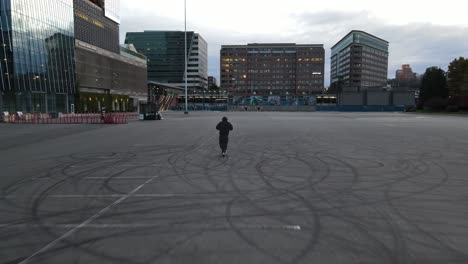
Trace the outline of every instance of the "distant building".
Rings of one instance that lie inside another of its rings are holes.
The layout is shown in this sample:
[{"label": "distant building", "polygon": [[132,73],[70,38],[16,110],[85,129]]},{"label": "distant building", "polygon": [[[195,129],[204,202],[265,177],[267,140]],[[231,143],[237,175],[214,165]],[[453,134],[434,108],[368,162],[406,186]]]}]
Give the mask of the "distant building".
[{"label": "distant building", "polygon": [[212,76],[208,76],[208,88],[210,88],[214,86],[218,86],[217,84],[217,80],[216,78]]},{"label": "distant building", "polygon": [[[127,32],[125,42],[127,44],[132,43],[138,52],[145,55],[148,60],[148,80],[153,82],[164,83],[181,87],[185,87],[185,68],[184,35],[184,31],[146,31],[142,32]],[[187,49],[188,59],[187,82],[188,89],[194,90],[201,89],[206,89],[208,86],[208,75],[207,43],[200,34],[193,32],[187,32]]]},{"label": "distant building", "polygon": [[397,70],[395,75],[395,79],[399,81],[408,81],[406,82],[416,81],[417,79],[416,73],[413,72],[409,64],[404,64],[401,69]]},{"label": "distant building", "polygon": [[221,54],[221,87],[228,90],[230,95],[271,95],[288,96],[305,95],[319,93],[323,90],[324,84],[324,49],[322,44],[304,44],[304,45],[289,43],[267,43],[265,44],[231,45],[223,45],[220,52]]},{"label": "distant building", "polygon": [[2,0],[0,7],[1,24],[0,55],[0,73],[1,77],[0,88],[0,110],[12,113],[20,111],[28,113],[35,112],[47,113],[88,112],[97,112],[105,108],[109,111],[133,111],[139,100],[146,100],[147,94],[146,62],[121,55],[119,44],[119,0],[37,0],[24,2],[8,0]]},{"label": "distant building", "polygon": [[388,66],[388,54],[389,42],[362,31],[353,30],[331,48],[331,87],[338,89],[346,89],[350,90],[363,91],[375,88],[381,88],[385,86],[387,82]]}]

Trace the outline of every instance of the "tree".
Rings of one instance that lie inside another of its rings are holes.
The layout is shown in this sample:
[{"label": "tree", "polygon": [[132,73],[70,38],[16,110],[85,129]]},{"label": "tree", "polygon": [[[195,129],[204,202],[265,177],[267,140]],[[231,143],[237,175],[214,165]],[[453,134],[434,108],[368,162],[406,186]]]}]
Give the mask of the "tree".
[{"label": "tree", "polygon": [[449,64],[447,75],[448,79],[448,88],[451,96],[455,96],[468,95],[468,59],[461,57],[454,60]]},{"label": "tree", "polygon": [[426,71],[422,79],[420,90],[420,102],[423,106],[427,106],[435,108],[440,108],[444,107],[444,100],[448,99],[448,94],[446,74],[443,70],[437,67],[431,67],[426,69]]}]

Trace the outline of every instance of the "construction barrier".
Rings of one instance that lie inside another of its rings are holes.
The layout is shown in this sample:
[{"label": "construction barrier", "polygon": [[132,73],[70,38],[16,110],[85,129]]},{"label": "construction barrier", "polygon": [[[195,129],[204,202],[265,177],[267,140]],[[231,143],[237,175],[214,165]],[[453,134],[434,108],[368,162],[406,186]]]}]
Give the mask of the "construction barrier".
[{"label": "construction barrier", "polygon": [[49,115],[41,114],[31,114],[11,115],[5,116],[3,121],[7,123],[22,124],[128,124],[129,116],[125,113],[110,113],[105,115],[97,114],[79,114],[61,115],[57,118],[53,118]]}]

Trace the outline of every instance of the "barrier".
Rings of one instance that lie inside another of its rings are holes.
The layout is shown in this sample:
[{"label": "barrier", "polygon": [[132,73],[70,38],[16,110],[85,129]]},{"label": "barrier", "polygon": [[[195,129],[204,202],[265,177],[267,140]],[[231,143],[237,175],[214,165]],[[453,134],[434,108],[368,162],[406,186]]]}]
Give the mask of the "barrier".
[{"label": "barrier", "polygon": [[49,115],[45,114],[31,114],[13,115],[9,115],[4,117],[4,121],[8,123],[19,124],[42,124],[40,125],[49,124],[127,124],[130,117],[131,118],[137,118],[133,112],[131,115],[124,113],[110,113],[103,116],[100,114],[59,114],[57,118],[53,118]]},{"label": "barrier", "polygon": [[401,112],[405,110],[405,106],[332,106],[330,105],[326,106],[318,105],[317,107],[317,111],[328,111],[349,112]]}]

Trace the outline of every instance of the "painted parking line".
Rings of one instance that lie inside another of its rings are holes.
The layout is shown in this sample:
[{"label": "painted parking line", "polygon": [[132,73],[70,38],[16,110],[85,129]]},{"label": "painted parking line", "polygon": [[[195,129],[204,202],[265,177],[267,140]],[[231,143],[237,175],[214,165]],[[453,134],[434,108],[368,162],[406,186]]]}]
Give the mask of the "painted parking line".
[{"label": "painted parking line", "polygon": [[160,176],[155,176],[132,190],[128,193],[109,205],[80,224],[76,226],[58,238],[51,242],[22,261],[18,264],[23,264],[30,263],[33,258],[39,255],[44,253],[55,246],[60,242],[74,234],[74,233],[90,224],[95,220],[107,212],[111,209],[124,201],[135,194],[146,185],[151,182]]},{"label": "painted parking line", "polygon": [[[46,198],[118,198],[125,197],[128,195],[126,194],[59,194],[57,195],[47,195]],[[174,197],[178,195],[172,194],[135,194],[131,196],[134,197]],[[32,196],[22,195],[8,195],[6,196],[0,197],[2,199],[10,199],[17,198],[26,197],[30,198]]]},{"label": "painted parking line", "polygon": [[[167,228],[167,226],[171,226],[174,228],[176,228],[174,224],[161,224],[149,223],[145,224],[141,223],[119,224],[111,223],[113,224],[107,224],[89,224],[81,228],[84,229],[124,229],[147,228]],[[37,228],[62,228],[67,229],[75,227],[80,224],[60,224],[47,223],[43,224],[0,224],[0,229],[14,229]],[[235,227],[241,229],[264,230],[281,230],[300,231],[304,229],[304,227],[297,225],[253,225],[243,224],[241,225],[235,225]],[[225,225],[214,225],[210,227],[213,229],[229,229],[232,227],[227,224]],[[180,224],[176,226],[184,226],[184,224]]]}]

